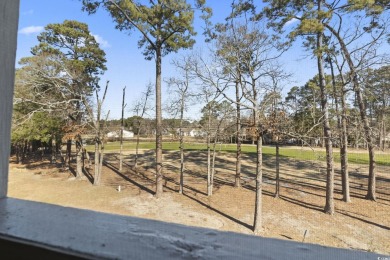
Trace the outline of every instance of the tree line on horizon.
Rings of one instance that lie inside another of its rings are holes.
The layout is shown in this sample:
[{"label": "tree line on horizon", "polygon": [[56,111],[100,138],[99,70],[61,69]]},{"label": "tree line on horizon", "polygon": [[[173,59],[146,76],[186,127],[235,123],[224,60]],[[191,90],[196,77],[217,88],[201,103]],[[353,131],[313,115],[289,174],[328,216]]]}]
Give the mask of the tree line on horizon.
[{"label": "tree line on horizon", "polygon": [[[334,214],[334,148],[340,148],[343,201],[350,203],[348,157],[348,148],[352,146],[368,149],[369,163],[367,199],[376,201],[375,150],[387,150],[390,125],[390,70],[388,53],[376,53],[379,47],[388,44],[389,4],[385,1],[288,1],[266,0],[262,9],[251,0],[232,1],[231,12],[224,22],[211,24],[212,10],[201,0],[195,2],[163,0],[149,2],[126,0],[82,0],[82,10],[93,14],[100,8],[109,12],[117,29],[127,33],[135,31],[141,35],[138,48],[142,48],[146,59],[156,61],[156,82],[148,85],[132,111],[134,116],[125,119],[123,114],[125,93],[123,88],[122,120],[108,120],[109,113],[103,113],[102,109],[110,82],[101,87],[100,77],[107,68],[105,54],[89,31],[87,24],[68,20],[58,24],[48,24],[38,38],[38,45],[31,49],[32,56],[21,59],[16,73],[12,138],[13,151],[20,152],[28,145],[46,145],[52,152],[52,161],[56,161],[56,153],[61,151],[62,142],[66,142],[66,154],[62,156],[64,163],[70,164],[72,141],[76,146],[76,177],[83,177],[83,162],[88,153],[83,149],[82,133],[93,132],[95,149],[94,184],[99,185],[104,159],[105,132],[109,124],[132,128],[138,137],[153,128],[156,139],[156,197],[163,196],[163,183],[162,138],[164,130],[170,128],[178,134],[180,145],[180,193],[183,192],[185,163],[183,129],[195,124],[205,132],[203,139],[207,145],[207,195],[212,196],[216,142],[228,140],[226,132],[237,145],[235,187],[241,187],[241,148],[244,132],[256,145],[256,198],[253,229],[256,234],[262,230],[262,145],[265,140],[276,145],[276,186],[275,197],[279,197],[279,146],[291,139],[305,145],[326,147],[326,169],[327,167],[325,213]],[[287,73],[281,64],[281,56],[299,40],[307,54],[316,60],[318,73],[302,86],[293,86],[284,98],[281,94],[283,87],[292,85],[293,74]],[[195,51],[172,60],[178,75],[164,80],[169,88],[169,101],[163,106],[161,101],[162,59],[167,54],[192,47],[195,43],[193,21],[198,12],[204,21],[209,51],[207,56]],[[188,112],[194,103],[204,105],[196,123],[188,122]],[[162,118],[163,109],[171,118]],[[156,114],[150,121],[150,110]]]}]

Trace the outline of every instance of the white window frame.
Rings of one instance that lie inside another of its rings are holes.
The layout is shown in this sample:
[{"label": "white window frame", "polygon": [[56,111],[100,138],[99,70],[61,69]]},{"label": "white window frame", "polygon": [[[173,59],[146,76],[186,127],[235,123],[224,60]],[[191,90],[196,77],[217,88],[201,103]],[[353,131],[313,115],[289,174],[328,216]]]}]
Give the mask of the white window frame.
[{"label": "white window frame", "polygon": [[45,248],[50,250],[64,253],[69,256],[81,256],[86,258],[123,259],[174,259],[193,258],[226,259],[330,259],[338,258],[347,259],[377,259],[379,255],[362,252],[331,248],[282,240],[262,238],[258,237],[179,225],[137,218],[95,212],[9,198],[7,196],[10,146],[10,136],[15,67],[16,48],[19,10],[19,0],[0,0],[0,240],[15,241],[21,246],[27,244],[37,248]]}]

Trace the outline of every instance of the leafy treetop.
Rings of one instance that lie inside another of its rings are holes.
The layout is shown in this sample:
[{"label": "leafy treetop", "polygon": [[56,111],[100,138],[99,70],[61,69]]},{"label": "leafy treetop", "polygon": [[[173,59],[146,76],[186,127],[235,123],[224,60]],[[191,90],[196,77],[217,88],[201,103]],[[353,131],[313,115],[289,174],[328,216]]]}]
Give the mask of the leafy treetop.
[{"label": "leafy treetop", "polygon": [[[156,51],[162,51],[162,56],[172,52],[176,52],[182,48],[191,48],[195,42],[192,38],[196,33],[193,27],[194,12],[194,7],[185,0],[168,0],[146,1],[122,0],[82,0],[83,6],[83,10],[91,14],[96,12],[100,5],[109,12],[116,24],[116,28],[122,31],[131,31],[135,29],[139,31],[142,35],[138,43],[139,47],[144,47],[144,52],[145,58],[149,60],[153,59]],[[195,8],[200,8],[207,13],[211,13],[210,9],[204,7],[205,0],[196,0]]]},{"label": "leafy treetop", "polygon": [[83,83],[87,83],[93,89],[97,87],[98,79],[99,81],[98,75],[103,74],[106,69],[105,62],[106,64],[105,52],[101,49],[94,36],[90,32],[87,24],[72,20],[66,20],[62,23],[50,24],[45,27],[45,31],[41,33],[38,37],[39,44],[31,49],[33,55],[51,54],[58,55],[63,57],[63,62],[67,64],[69,68],[72,68],[72,72],[79,75],[84,74],[84,78]]}]

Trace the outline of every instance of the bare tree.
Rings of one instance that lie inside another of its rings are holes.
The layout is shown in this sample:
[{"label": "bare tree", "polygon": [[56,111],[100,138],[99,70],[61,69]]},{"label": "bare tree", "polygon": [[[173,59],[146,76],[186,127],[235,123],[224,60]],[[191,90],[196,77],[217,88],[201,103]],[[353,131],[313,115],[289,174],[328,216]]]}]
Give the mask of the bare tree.
[{"label": "bare tree", "polygon": [[137,171],[138,163],[139,143],[140,139],[140,135],[141,127],[143,123],[143,119],[148,110],[149,110],[148,103],[153,94],[152,95],[153,86],[150,82],[146,87],[146,91],[142,93],[142,96],[140,100],[136,102],[133,111],[135,114],[137,118],[136,123],[135,121],[137,131],[136,136],[136,149],[134,167]]},{"label": "bare tree", "polygon": [[241,106],[242,94],[241,88],[243,75],[242,48],[241,50],[242,45],[240,37],[242,36],[240,30],[245,30],[245,26],[241,26],[232,20],[231,23],[224,25],[218,25],[216,29],[218,33],[216,37],[216,52],[222,59],[219,60],[221,65],[224,67],[223,72],[230,81],[234,82],[235,89],[236,123],[236,164],[235,187],[240,187],[241,185],[240,181],[241,173],[241,138],[242,134],[241,125]]},{"label": "bare tree", "polygon": [[203,18],[210,17],[206,14],[212,11],[204,6],[205,2],[199,0],[194,3],[188,3],[184,0],[168,1],[147,1],[146,3],[141,1],[121,1],[105,0],[100,1],[94,0],[83,0],[83,10],[87,11],[94,14],[99,6],[100,6],[108,11],[114,19],[117,24],[116,28],[129,32],[135,30],[140,32],[141,36],[139,43],[139,47],[145,47],[143,53],[148,60],[155,59],[156,73],[155,89],[156,113],[156,188],[155,197],[161,197],[163,192],[162,129],[161,76],[162,72],[162,57],[171,52],[176,52],[180,49],[184,49],[192,47],[195,41],[192,37],[196,34],[193,28],[194,9],[201,9],[204,13]]},{"label": "bare tree", "polygon": [[264,96],[262,104],[262,110],[265,111],[264,119],[264,123],[267,133],[271,135],[273,140],[275,144],[275,190],[274,197],[279,199],[280,193],[280,141],[283,136],[285,136],[286,131],[288,122],[286,114],[286,111],[281,103],[282,95],[281,97],[282,88],[281,84],[285,81],[289,79],[291,75],[284,72],[281,65],[275,65],[273,70],[269,71],[269,77],[270,79],[267,93]]},{"label": "bare tree", "polygon": [[[365,138],[369,155],[369,169],[368,188],[366,198],[375,201],[376,197],[375,150],[375,141],[371,129],[370,123],[367,117],[366,97],[362,88],[361,73],[366,68],[372,66],[376,63],[380,62],[380,57],[376,54],[376,49],[388,32],[389,19],[376,20],[372,23],[369,19],[365,19],[368,24],[368,27],[364,26],[364,19],[356,20],[357,26],[349,35],[342,35],[343,29],[345,22],[340,15],[337,27],[326,23],[324,25],[327,30],[334,36],[336,40],[341,53],[342,58],[348,66],[349,70],[347,76],[352,84],[360,114],[360,118],[363,125]],[[357,41],[369,35],[370,40],[356,46],[355,45]]]},{"label": "bare tree", "polygon": [[169,109],[170,112],[174,114],[179,114],[179,138],[180,146],[179,144],[180,152],[180,178],[179,193],[183,195],[184,177],[184,168],[185,170],[184,161],[184,134],[183,130],[184,112],[187,111],[190,99],[194,96],[190,89],[190,83],[191,79],[190,75],[191,57],[187,56],[180,60],[174,60],[173,64],[179,71],[181,75],[180,78],[171,78],[167,81],[170,88],[171,88],[169,92],[174,96]]},{"label": "bare tree", "polygon": [[201,124],[206,131],[206,135],[207,157],[207,195],[210,196],[212,195],[212,162],[211,143],[212,133],[213,119],[215,119],[215,113],[216,107],[218,103],[216,100],[218,98],[218,94],[214,91],[216,90],[204,85],[203,85],[201,89],[201,95],[206,103],[205,107],[202,109],[203,117],[201,120]]},{"label": "bare tree", "polygon": [[[327,59],[331,70],[332,83],[333,91],[333,98],[335,103],[335,107],[337,118],[337,126],[339,130],[340,154],[341,175],[342,179],[342,184],[343,202],[351,202],[350,195],[348,161],[348,142],[347,119],[347,109],[346,96],[347,92],[346,87],[347,83],[343,74],[342,74],[344,63],[340,65],[338,63],[337,58],[332,58],[330,55]],[[336,79],[333,63],[335,63],[339,73],[340,83]],[[341,112],[339,106],[339,101],[341,106]]]},{"label": "bare tree", "polygon": [[232,115],[233,111],[233,107],[230,105],[232,104],[225,100],[219,103],[218,103],[216,107],[217,111],[217,115],[216,121],[213,125],[211,130],[212,130],[213,141],[211,166],[210,180],[210,184],[208,188],[209,193],[208,196],[211,196],[213,192],[214,178],[216,172],[215,168],[216,154],[216,146],[219,140],[221,142],[220,138],[222,134],[231,124]]},{"label": "bare tree", "polygon": [[102,119],[102,107],[104,103],[108,89],[109,81],[107,81],[103,94],[102,98],[100,100],[98,90],[95,90],[96,102],[96,108],[95,112],[89,101],[85,98],[83,98],[83,102],[86,108],[88,113],[90,126],[94,129],[95,135],[94,140],[95,144],[94,165],[94,180],[93,185],[99,185],[101,179],[103,162],[104,156],[104,152],[105,132],[107,119],[109,115],[109,110],[106,115],[105,119]]},{"label": "bare tree", "polygon": [[[263,89],[265,82],[269,81],[269,72],[275,69],[272,63],[284,52],[277,50],[275,39],[270,36],[265,30],[248,23],[243,26],[237,39],[241,40],[240,48],[241,62],[243,70],[241,86],[243,97],[246,102],[240,102],[241,106],[250,110],[252,115],[252,121],[255,131],[254,135],[257,146],[255,190],[256,190],[255,208],[253,229],[255,233],[261,232],[262,228],[261,212],[262,206],[262,140],[263,126],[261,120],[261,98],[264,93]],[[209,64],[202,59],[199,65],[195,67],[195,73],[204,85],[215,87],[218,93],[223,95],[226,99],[235,104],[237,103],[234,99],[229,97],[226,91],[233,81],[226,79],[223,69],[227,66],[218,66],[218,55],[213,64]]]}]

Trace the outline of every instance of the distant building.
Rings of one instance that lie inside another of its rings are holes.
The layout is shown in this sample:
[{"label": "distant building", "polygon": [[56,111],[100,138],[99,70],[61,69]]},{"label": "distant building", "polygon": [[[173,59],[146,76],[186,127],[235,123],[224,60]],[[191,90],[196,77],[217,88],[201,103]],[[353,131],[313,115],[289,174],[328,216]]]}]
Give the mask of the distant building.
[{"label": "distant building", "polygon": [[[201,129],[189,128],[182,128],[182,130],[183,136],[196,137],[203,137],[207,135],[207,133]],[[179,137],[180,134],[180,128],[176,129],[176,133]]]},{"label": "distant building", "polygon": [[123,130],[123,138],[133,138],[134,136],[134,132],[125,130]]},{"label": "distant building", "polygon": [[[120,130],[116,130],[114,131],[108,132],[106,136],[111,139],[116,139],[120,138]],[[123,130],[123,138],[125,139],[129,139],[134,137],[134,132],[126,130]]]},{"label": "distant building", "polygon": [[107,137],[110,138],[118,138],[119,136],[117,132],[116,131],[112,131],[108,133],[107,132]]}]

